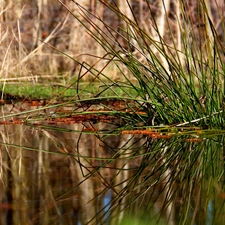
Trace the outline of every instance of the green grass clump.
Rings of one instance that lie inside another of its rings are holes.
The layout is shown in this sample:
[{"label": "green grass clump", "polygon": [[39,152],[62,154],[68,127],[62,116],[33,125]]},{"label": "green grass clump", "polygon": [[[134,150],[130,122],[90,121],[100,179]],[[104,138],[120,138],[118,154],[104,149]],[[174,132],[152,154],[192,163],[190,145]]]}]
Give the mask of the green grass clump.
[{"label": "green grass clump", "polygon": [[[172,10],[174,26],[171,26],[169,12],[165,14],[163,19],[165,23],[166,32],[162,33],[158,24],[157,18],[152,17],[152,24],[153,29],[150,32],[141,26],[131,6],[130,7],[134,18],[124,14],[118,6],[109,2],[100,1],[101,4],[109,10],[123,22],[124,26],[119,27],[119,31],[98,16],[93,14],[85,8],[77,3],[75,3],[79,11],[79,17],[67,8],[74,17],[79,20],[87,30],[94,40],[100,44],[106,54],[102,57],[102,61],[107,62],[116,66],[126,87],[130,87],[131,92],[124,89],[120,82],[112,80],[107,74],[104,74],[104,69],[98,70],[92,66],[85,65],[85,69],[97,80],[101,83],[107,84],[109,89],[113,90],[114,86],[117,86],[121,92],[113,93],[119,98],[126,97],[138,99],[140,104],[140,109],[145,111],[148,115],[149,119],[144,119],[145,124],[150,125],[156,125],[163,124],[176,126],[180,124],[191,125],[196,125],[204,127],[214,127],[223,129],[224,119],[224,106],[223,102],[224,94],[224,74],[225,68],[223,52],[224,48],[220,38],[215,27],[208,7],[204,1],[197,2],[197,6],[199,11],[199,16],[193,20],[187,11],[185,3],[179,1],[177,6]],[[204,28],[194,29],[200,21],[206,24]],[[153,15],[152,9],[150,3],[145,3],[150,15]],[[167,10],[164,5],[161,10]],[[90,18],[95,18],[94,23]]]}]

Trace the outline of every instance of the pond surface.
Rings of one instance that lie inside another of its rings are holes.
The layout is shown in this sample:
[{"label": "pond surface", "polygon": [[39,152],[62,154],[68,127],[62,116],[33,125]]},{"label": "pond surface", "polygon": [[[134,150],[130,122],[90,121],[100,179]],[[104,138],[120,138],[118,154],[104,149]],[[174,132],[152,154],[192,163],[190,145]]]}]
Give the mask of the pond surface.
[{"label": "pond surface", "polygon": [[224,137],[220,135],[200,139],[183,136],[159,139],[155,136],[148,136],[142,133],[134,134],[127,132],[119,133],[120,127],[97,121],[82,121],[72,124],[54,124],[48,123],[40,125],[10,124],[2,124],[0,128],[1,136],[0,158],[1,162],[0,173],[0,224],[4,225],[33,224],[49,225],[56,224],[75,224],[79,225],[90,224],[175,224],[225,224],[225,208],[224,204],[225,196],[224,170],[225,166],[224,159],[225,154],[224,147]]}]

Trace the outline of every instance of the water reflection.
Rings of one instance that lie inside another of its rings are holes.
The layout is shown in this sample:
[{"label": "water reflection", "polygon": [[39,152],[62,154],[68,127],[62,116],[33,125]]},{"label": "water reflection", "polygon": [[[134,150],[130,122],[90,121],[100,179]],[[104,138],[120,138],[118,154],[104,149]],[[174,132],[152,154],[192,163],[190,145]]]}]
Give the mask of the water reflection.
[{"label": "water reflection", "polygon": [[[86,124],[61,125],[59,130],[47,127],[39,127],[35,128],[22,125],[11,125],[1,126],[0,209],[0,224],[40,224],[44,225],[51,224],[116,224],[123,223],[125,217],[132,217],[137,220],[136,215],[140,216],[140,221],[144,224],[171,224],[220,224],[225,219],[224,208],[224,137],[215,137],[202,143],[187,143],[182,138],[170,140],[157,140],[131,134],[121,135],[113,135],[115,127],[104,124]],[[98,130],[103,132],[88,132]]]}]

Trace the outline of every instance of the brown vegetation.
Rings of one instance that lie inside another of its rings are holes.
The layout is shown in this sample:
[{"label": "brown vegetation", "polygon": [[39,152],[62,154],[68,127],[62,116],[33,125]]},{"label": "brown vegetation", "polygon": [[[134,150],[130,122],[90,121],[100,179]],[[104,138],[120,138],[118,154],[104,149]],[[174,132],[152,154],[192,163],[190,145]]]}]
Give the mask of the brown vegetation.
[{"label": "brown vegetation", "polygon": [[[81,20],[85,23],[84,19],[78,13],[76,4],[72,1],[66,0],[62,1],[52,0],[30,0],[25,2],[21,0],[13,1],[4,0],[0,7],[0,49],[1,53],[0,60],[0,77],[2,81],[7,81],[9,77],[17,79],[28,79],[34,82],[41,77],[50,79],[60,74],[69,78],[75,75],[80,68],[76,62],[63,55],[54,49],[56,48],[72,57],[80,62],[86,62],[90,64],[96,64],[105,53],[85,30],[84,26],[79,23],[68,11],[65,6]],[[146,32],[151,33],[152,37],[157,41],[158,37],[154,30],[152,19],[154,18],[160,30],[160,35],[168,38],[167,29],[168,25],[164,7],[168,10],[169,22],[174,28],[177,38],[177,43],[178,49],[181,48],[180,32],[183,32],[177,27],[180,20],[180,12],[179,1],[170,0],[165,7],[160,0],[154,1],[133,0],[129,1],[125,4],[121,4],[121,1],[117,1],[118,7],[129,19],[133,20],[133,16],[129,8],[129,4],[132,6],[134,14],[139,24]],[[89,0],[84,0],[78,2],[85,10],[89,10],[115,29],[118,30],[120,26],[123,26],[113,13],[105,7],[102,1]],[[224,41],[222,26],[224,18],[224,1],[220,0],[215,1],[206,0],[205,5],[210,9],[209,17],[212,17],[212,21],[222,41]],[[207,31],[207,25],[204,18],[199,18],[198,5],[197,1],[186,1],[185,11],[193,23],[192,29],[200,28]],[[110,73],[115,75],[114,67],[109,67]],[[114,1],[103,1],[106,4],[115,4]],[[151,6],[152,12],[149,13],[147,3]],[[121,39],[121,44],[126,46]],[[90,20],[97,20],[94,17]],[[103,64],[98,63],[100,67]],[[203,43],[202,39],[199,43]]]}]

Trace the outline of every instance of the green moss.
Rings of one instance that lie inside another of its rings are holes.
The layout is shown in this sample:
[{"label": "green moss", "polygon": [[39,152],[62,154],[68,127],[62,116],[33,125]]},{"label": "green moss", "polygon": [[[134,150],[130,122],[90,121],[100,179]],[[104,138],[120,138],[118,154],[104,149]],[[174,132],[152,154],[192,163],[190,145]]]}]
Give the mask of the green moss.
[{"label": "green moss", "polygon": [[66,97],[71,96],[76,94],[76,90],[71,88],[67,90],[65,87],[59,86],[47,85],[41,84],[37,84],[33,85],[28,83],[20,83],[18,84],[6,84],[6,85],[3,90],[3,86],[2,85],[0,86],[1,90],[1,92],[12,95],[22,98],[41,99],[50,99],[57,96],[61,93],[63,97]]},{"label": "green moss", "polygon": [[155,218],[152,218],[148,215],[140,215],[142,214],[138,215],[134,217],[135,216],[130,216],[126,215],[122,220],[120,223],[120,225],[132,225],[130,224],[135,225],[163,225],[166,223],[162,221],[162,220],[158,218],[159,219]]},{"label": "green moss", "polygon": [[6,84],[3,88],[3,85],[0,85],[0,90],[2,93],[9,94],[15,96],[19,98],[42,99],[63,98],[67,99],[75,97],[79,95],[79,97],[87,97],[85,98],[96,97],[116,96],[120,97],[124,95],[124,93],[130,93],[133,97],[135,93],[132,88],[121,85],[119,86],[112,86],[109,84],[102,84],[98,82],[92,83],[81,82],[77,85],[76,83],[69,86],[57,85],[37,83],[36,84],[26,83],[21,83],[15,84]]}]

